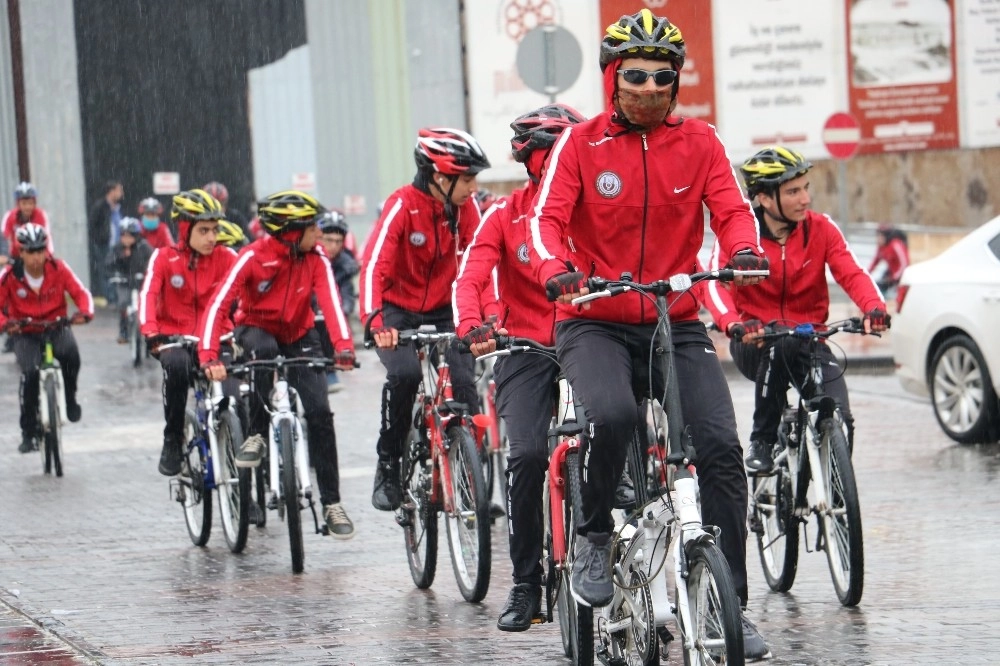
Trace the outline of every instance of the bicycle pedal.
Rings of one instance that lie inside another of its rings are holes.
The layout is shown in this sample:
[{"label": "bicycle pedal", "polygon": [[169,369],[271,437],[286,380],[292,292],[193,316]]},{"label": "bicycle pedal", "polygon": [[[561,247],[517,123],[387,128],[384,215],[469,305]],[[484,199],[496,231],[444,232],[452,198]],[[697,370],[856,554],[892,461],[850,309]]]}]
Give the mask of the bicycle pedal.
[{"label": "bicycle pedal", "polygon": [[412,511],[408,511],[404,509],[405,510],[401,510],[396,514],[395,519],[398,525],[405,528],[413,526]]}]

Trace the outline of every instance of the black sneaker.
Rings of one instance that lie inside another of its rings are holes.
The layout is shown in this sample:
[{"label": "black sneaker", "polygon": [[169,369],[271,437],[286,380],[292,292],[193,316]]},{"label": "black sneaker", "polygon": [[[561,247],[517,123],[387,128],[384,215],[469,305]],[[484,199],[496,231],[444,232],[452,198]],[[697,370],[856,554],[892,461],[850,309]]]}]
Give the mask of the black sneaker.
[{"label": "black sneaker", "polygon": [[335,503],[324,506],[324,518],[329,534],[336,538],[344,540],[352,538],[355,534],[355,530],[353,522],[351,521],[341,503]]},{"label": "black sneaker", "polygon": [[613,507],[616,509],[627,510],[634,510],[636,503],[636,496],[634,488],[634,484],[626,468],[619,479],[618,484],[615,490],[614,503]]},{"label": "black sneaker", "polygon": [[401,501],[401,494],[399,472],[399,467],[397,462],[380,461],[376,470],[372,499],[372,503],[375,508],[382,511],[393,511],[399,508]]},{"label": "black sneaker", "polygon": [[179,474],[181,470],[182,458],[181,446],[176,439],[170,436],[165,435],[158,468],[160,473],[165,476],[175,476]]},{"label": "black sneaker", "polygon": [[746,661],[758,661],[772,657],[768,646],[757,628],[746,616],[745,611],[741,613],[741,620],[744,645],[744,653]]},{"label": "black sneaker", "polygon": [[770,472],[773,466],[772,451],[773,444],[757,440],[752,440],[745,461],[747,471],[753,474]]},{"label": "black sneaker", "polygon": [[577,601],[587,606],[598,607],[607,605],[613,598],[614,588],[610,571],[611,548],[612,546],[609,533],[591,533],[585,537],[576,536],[576,549],[572,566],[571,591]]},{"label": "black sneaker", "polygon": [[513,632],[527,631],[533,622],[541,622],[541,586],[536,584],[521,583],[516,585],[511,589],[506,603],[502,609],[497,624],[498,629],[502,631]]},{"label": "black sneaker", "polygon": [[31,435],[26,433],[22,433],[22,441],[18,448],[19,452],[23,454],[30,453],[37,450],[37,446],[36,439]]},{"label": "black sneaker", "polygon": [[70,422],[75,423],[80,421],[82,416],[82,409],[80,405],[75,401],[67,401],[66,407],[67,417]]}]

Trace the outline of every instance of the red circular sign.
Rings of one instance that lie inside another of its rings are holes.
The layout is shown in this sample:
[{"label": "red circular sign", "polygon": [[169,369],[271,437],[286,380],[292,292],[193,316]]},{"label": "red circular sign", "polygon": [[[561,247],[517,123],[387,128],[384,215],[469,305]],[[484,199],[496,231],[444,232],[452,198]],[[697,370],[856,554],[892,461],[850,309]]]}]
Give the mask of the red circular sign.
[{"label": "red circular sign", "polygon": [[859,147],[861,139],[861,128],[859,122],[850,113],[838,112],[831,115],[826,121],[823,128],[822,136],[824,144],[830,154],[834,159],[845,160],[855,155]]}]

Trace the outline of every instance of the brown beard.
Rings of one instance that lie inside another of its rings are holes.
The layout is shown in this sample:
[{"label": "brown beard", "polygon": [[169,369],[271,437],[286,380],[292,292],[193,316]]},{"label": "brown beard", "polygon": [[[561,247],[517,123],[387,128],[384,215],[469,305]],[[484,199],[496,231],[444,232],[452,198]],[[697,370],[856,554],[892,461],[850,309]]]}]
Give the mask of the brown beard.
[{"label": "brown beard", "polygon": [[663,122],[671,110],[673,101],[672,96],[669,92],[656,92],[623,90],[619,89],[617,93],[617,101],[623,115],[634,125],[643,129],[652,129]]}]

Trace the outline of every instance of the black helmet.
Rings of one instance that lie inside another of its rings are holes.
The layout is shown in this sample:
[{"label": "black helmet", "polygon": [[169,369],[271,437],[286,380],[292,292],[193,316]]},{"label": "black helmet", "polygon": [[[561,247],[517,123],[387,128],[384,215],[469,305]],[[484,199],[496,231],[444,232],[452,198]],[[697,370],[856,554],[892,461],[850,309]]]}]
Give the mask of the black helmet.
[{"label": "black helmet", "polygon": [[775,190],[783,183],[805,174],[812,168],[812,164],[808,161],[797,151],[781,146],[772,146],[761,150],[744,162],[740,169],[747,187],[748,194],[751,198],[762,192],[770,192]]},{"label": "black helmet", "polygon": [[585,117],[573,108],[562,104],[550,104],[520,116],[509,125],[515,133],[511,140],[512,154],[517,162],[524,163],[533,151],[540,149],[549,150],[563,130],[570,126],[584,121]]},{"label": "black helmet", "polygon": [[341,211],[337,209],[328,209],[321,217],[318,222],[321,233],[337,233],[346,237],[349,229],[345,214]]},{"label": "black helmet", "polygon": [[678,72],[682,69],[686,55],[685,43],[680,30],[665,17],[655,17],[649,9],[645,8],[635,14],[622,16],[617,22],[608,26],[600,50],[600,64],[602,71],[615,59],[629,57],[639,57],[673,62]]},{"label": "black helmet", "polygon": [[22,225],[17,229],[15,237],[21,249],[27,251],[38,250],[47,248],[48,242],[48,234],[43,226],[33,223],[27,223]]},{"label": "black helmet", "polygon": [[14,192],[15,200],[19,200],[28,198],[37,199],[37,189],[29,182],[20,182]]},{"label": "black helmet", "polygon": [[435,171],[448,176],[455,176],[465,174],[474,175],[491,167],[490,163],[477,140],[464,131],[450,128],[424,128],[419,130],[414,152],[416,164],[419,169]]}]

